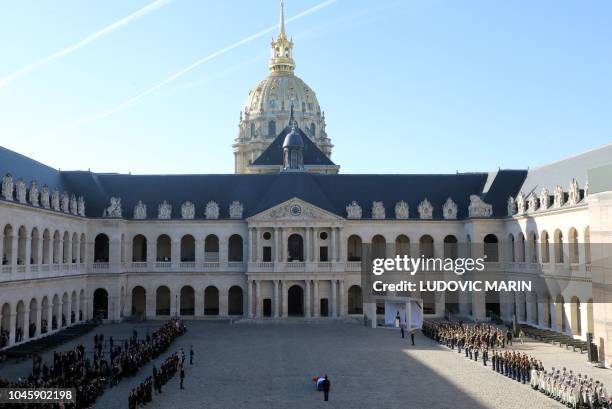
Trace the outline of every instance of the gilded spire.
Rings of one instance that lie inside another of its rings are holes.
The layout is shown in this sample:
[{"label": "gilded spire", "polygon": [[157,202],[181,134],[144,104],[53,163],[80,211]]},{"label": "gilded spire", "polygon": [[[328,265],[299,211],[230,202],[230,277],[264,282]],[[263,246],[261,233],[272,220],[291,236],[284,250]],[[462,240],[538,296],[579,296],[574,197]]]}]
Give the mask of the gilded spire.
[{"label": "gilded spire", "polygon": [[291,40],[287,38],[285,30],[284,5],[284,0],[280,0],[280,10],[279,33],[276,39],[273,40],[271,44],[272,50],[272,57],[269,64],[270,72],[281,74],[292,74],[295,68],[295,64],[292,58],[292,52],[293,44]]},{"label": "gilded spire", "polygon": [[284,0],[280,0],[280,13],[279,32],[279,37],[281,36],[285,36],[285,27],[284,8]]}]

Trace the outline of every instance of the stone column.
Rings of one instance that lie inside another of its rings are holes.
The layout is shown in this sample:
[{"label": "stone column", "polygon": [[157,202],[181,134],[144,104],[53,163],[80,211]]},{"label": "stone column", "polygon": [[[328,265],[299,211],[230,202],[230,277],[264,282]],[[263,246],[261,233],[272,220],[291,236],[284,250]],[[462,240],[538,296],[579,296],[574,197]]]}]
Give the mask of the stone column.
[{"label": "stone column", "polygon": [[[37,305],[35,321],[36,329],[35,328],[34,338],[40,336],[41,332],[42,311],[42,297],[41,300],[39,304]],[[76,317],[78,320],[78,313],[77,311]]]},{"label": "stone column", "polygon": [[[44,243],[43,234],[45,232],[39,232],[39,239],[37,243],[37,250],[38,258],[37,263],[39,266],[43,264],[44,263],[43,254]],[[79,247],[79,252],[80,250],[80,245]]]},{"label": "stone column", "polygon": [[345,289],[344,284],[344,280],[339,280],[339,305],[340,307],[339,316],[344,317],[347,313],[347,307],[346,302],[347,298],[344,293]]},{"label": "stone column", "polygon": [[311,315],[311,301],[310,286],[311,282],[310,280],[306,280],[305,285],[306,283],[305,299],[306,297],[305,308],[305,317],[310,319]]},{"label": "stone column", "polygon": [[247,310],[248,316],[249,318],[253,318],[253,302],[252,295],[253,297],[252,290],[253,292],[252,284],[252,280],[248,278],[247,285]]},{"label": "stone column", "polygon": [[173,238],[171,238],[171,268],[174,270],[178,269],[180,264],[181,256],[181,241],[179,237],[179,239]]},{"label": "stone column", "polygon": [[306,226],[305,231],[305,257],[304,257],[306,262],[310,262],[312,261],[311,256],[311,243],[310,239],[312,235],[312,228]]},{"label": "stone column", "polygon": [[194,291],[194,316],[201,315],[205,314],[204,313],[204,291],[198,291],[196,288]]},{"label": "stone column", "polygon": [[[287,261],[287,242],[286,244],[287,238],[287,234],[286,229],[282,228],[281,229],[281,233],[280,238],[281,236],[280,251],[280,257],[281,257],[280,261],[283,262]],[[284,293],[283,295],[283,299],[285,297]]]},{"label": "stone column", "polygon": [[[145,316],[148,318],[154,318],[156,315],[156,288],[148,289],[148,287],[145,291],[145,302],[146,306],[145,311]],[[86,312],[83,313],[86,314]],[[87,319],[87,317],[84,318]]]},{"label": "stone column", "polygon": [[[25,250],[24,261],[25,269],[26,273],[29,273],[31,268],[31,260],[32,256],[31,241],[31,237],[29,233],[26,234],[25,243]],[[28,332],[26,331],[24,330],[24,332]]]},{"label": "stone column", "polygon": [[[203,264],[204,262],[204,238],[200,237],[196,238],[195,239],[195,262],[199,269]],[[203,312],[203,308],[202,306],[202,310]]]},{"label": "stone column", "polygon": [[11,310],[9,317],[9,341],[8,345],[10,346],[15,344],[16,326],[17,320],[17,316],[16,311]]},{"label": "stone column", "polygon": [[[65,255],[66,261],[69,264],[73,263],[72,262],[72,237],[69,236],[68,241],[67,250],[67,254]],[[29,258],[28,261],[29,263]]]},{"label": "stone column", "polygon": [[279,241],[280,241],[278,236],[279,234],[279,228],[275,227],[274,230],[274,248],[272,256],[272,261],[280,261],[279,250]]},{"label": "stone column", "polygon": [[228,289],[226,288],[222,288],[219,292],[219,315],[222,317],[226,317],[229,315],[228,312]]},{"label": "stone column", "polygon": [[335,279],[331,281],[332,300],[332,317],[335,318],[337,317],[337,287],[336,289],[337,279],[336,281]]},{"label": "stone column", "polygon": [[13,234],[10,238],[12,244],[11,245],[11,257],[9,261],[10,266],[11,264],[11,269],[12,273],[16,273],[17,269],[18,247],[18,234],[17,232],[13,232]]},{"label": "stone column", "polygon": [[254,260],[255,262],[259,262],[261,260],[260,256],[259,243],[259,239],[260,229],[258,228],[254,228],[253,233],[253,248]]},{"label": "stone column", "polygon": [[274,280],[274,318],[278,318],[279,316],[279,304],[280,300],[279,295],[279,282],[278,280]]},{"label": "stone column", "polygon": [[255,290],[256,288],[256,294],[255,298],[256,306],[256,317],[258,318],[262,318],[262,309],[261,288],[261,280],[257,280],[255,283],[256,285]]},{"label": "stone column", "polygon": [[338,250],[337,241],[337,228],[332,226],[331,231],[330,250],[330,261],[335,262],[333,261],[337,261],[337,254]]},{"label": "stone column", "polygon": [[319,252],[320,254],[319,245],[319,229],[315,228],[313,228],[313,262],[318,262],[320,259]]},{"label": "stone column", "polygon": [[254,244],[254,240],[255,230],[253,227],[249,227],[249,231],[248,235],[249,247],[248,245],[249,250],[248,259],[251,262],[255,262]]},{"label": "stone column", "polygon": [[149,270],[154,270],[157,257],[157,249],[156,240],[151,240],[151,239],[147,237],[147,243],[146,241],[147,249],[147,266]]},{"label": "stone column", "polygon": [[314,317],[320,317],[320,309],[319,290],[319,284],[318,280],[314,280],[313,285],[313,293],[314,313]]},{"label": "stone column", "polygon": [[281,281],[282,297],[282,317],[287,317],[288,315],[288,300],[287,287],[285,281],[283,281],[285,280]]},{"label": "stone column", "polygon": [[225,267],[228,265],[229,259],[229,237],[227,236],[220,236],[219,239],[219,264],[221,267]]}]

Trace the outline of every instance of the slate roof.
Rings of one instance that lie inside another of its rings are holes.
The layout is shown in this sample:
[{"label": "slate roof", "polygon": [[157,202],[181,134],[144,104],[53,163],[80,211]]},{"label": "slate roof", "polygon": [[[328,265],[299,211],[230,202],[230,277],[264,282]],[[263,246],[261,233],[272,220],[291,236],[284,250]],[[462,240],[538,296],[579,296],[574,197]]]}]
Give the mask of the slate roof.
[{"label": "slate roof", "polygon": [[411,219],[418,219],[417,205],[426,197],[434,207],[433,219],[442,219],[442,207],[447,198],[451,197],[458,205],[458,218],[466,218],[470,194],[480,194],[486,202],[493,204],[494,217],[504,217],[507,196],[516,194],[524,179],[526,171],[498,171],[486,192],[482,192],[489,176],[485,173],[422,175],[321,174],[304,172],[284,172],[257,174],[195,175],[144,175],[104,174],[85,171],[58,171],[9,150],[0,149],[0,175],[11,171],[15,180],[21,176],[28,183],[32,179],[49,184],[50,190],[57,186],[61,190],[85,196],[87,217],[101,217],[103,211],[109,204],[111,196],[122,198],[123,217],[132,219],[134,205],[141,199],[147,206],[148,219],[156,219],[158,205],[166,199],[172,206],[172,218],[180,218],[181,204],[189,200],[196,204],[196,219],[203,219],[206,203],[213,200],[220,205],[220,219],[229,219],[229,204],[236,199],[244,205],[244,218],[252,216],[295,197],[342,217],[346,217],[346,206],[355,199],[362,208],[364,220],[371,218],[372,201],[382,201],[386,209],[387,219],[394,219],[394,205],[402,199],[409,204]]},{"label": "slate roof", "polygon": [[[283,130],[252,164],[254,166],[269,166],[274,165],[283,166],[283,145],[286,135],[291,131],[291,127],[287,126]],[[296,131],[301,135],[304,144],[303,157],[304,166],[313,165],[319,165],[336,166],[299,127],[296,127]]]}]

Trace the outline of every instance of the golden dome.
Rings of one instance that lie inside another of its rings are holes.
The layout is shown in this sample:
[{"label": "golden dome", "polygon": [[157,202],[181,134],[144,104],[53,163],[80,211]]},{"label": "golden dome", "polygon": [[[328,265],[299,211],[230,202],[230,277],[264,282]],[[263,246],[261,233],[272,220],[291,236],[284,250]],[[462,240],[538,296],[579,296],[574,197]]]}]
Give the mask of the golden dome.
[{"label": "golden dome", "polygon": [[281,113],[283,117],[287,117],[292,105],[298,117],[298,118],[313,119],[321,115],[320,107],[314,91],[302,80],[293,74],[287,73],[272,73],[270,76],[263,80],[250,92],[245,104],[244,112],[252,118],[261,114],[274,116]]}]

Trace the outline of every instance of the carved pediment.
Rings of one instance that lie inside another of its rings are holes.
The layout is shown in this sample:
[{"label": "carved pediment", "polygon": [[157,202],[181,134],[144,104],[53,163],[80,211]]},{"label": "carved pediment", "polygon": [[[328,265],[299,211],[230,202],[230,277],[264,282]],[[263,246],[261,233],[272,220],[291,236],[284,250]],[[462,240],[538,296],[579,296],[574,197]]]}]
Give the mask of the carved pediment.
[{"label": "carved pediment", "polygon": [[247,219],[249,221],[306,221],[341,220],[341,218],[336,215],[311,204],[298,198],[294,198],[289,200],[257,214]]}]

